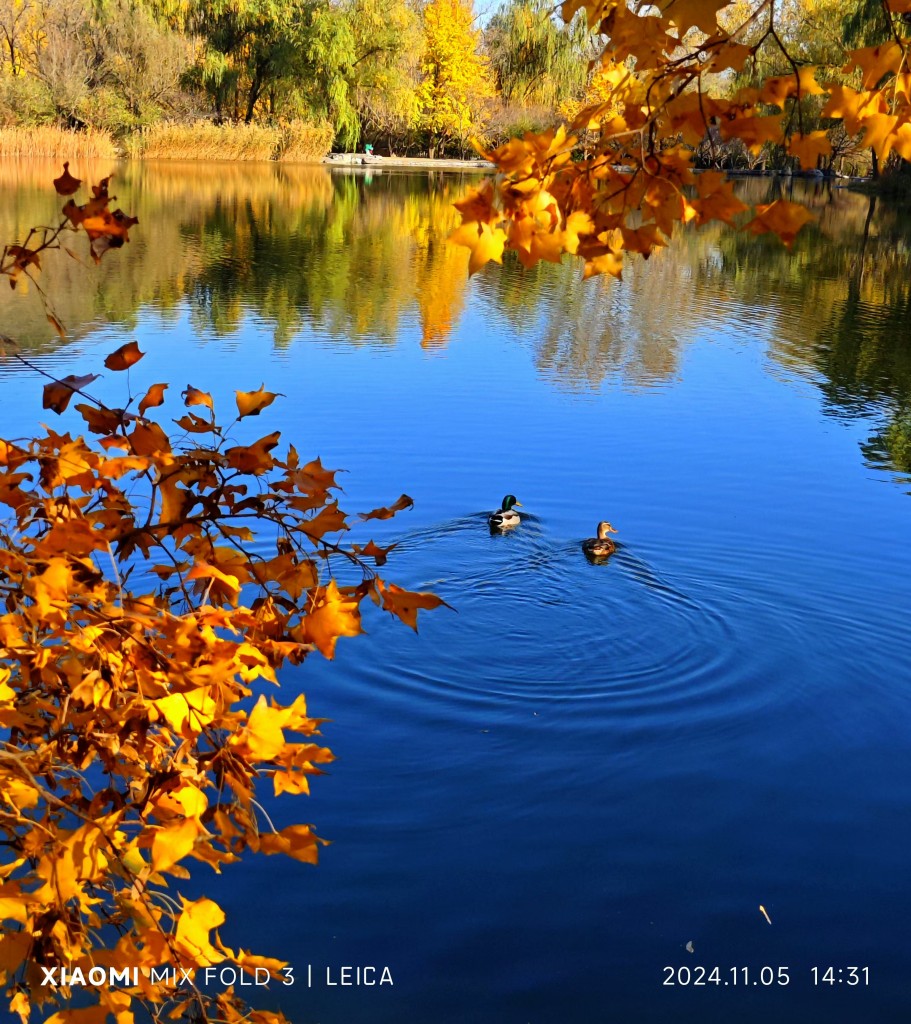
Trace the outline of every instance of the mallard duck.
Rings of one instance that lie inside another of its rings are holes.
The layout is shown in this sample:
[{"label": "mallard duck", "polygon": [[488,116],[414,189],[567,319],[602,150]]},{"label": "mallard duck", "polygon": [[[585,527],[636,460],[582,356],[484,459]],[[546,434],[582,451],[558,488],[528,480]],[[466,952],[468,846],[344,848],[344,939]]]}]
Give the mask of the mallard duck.
[{"label": "mallard duck", "polygon": [[513,528],[520,523],[520,517],[518,513],[514,511],[514,507],[522,507],[520,502],[518,502],[514,495],[508,494],[503,498],[501,507],[498,511],[491,513],[488,519],[488,524],[492,530],[501,530]]},{"label": "mallard duck", "polygon": [[595,558],[610,556],[616,549],[616,545],[608,536],[608,534],[617,532],[609,522],[603,521],[598,524],[597,538],[590,538],[583,541],[582,546],[583,550],[587,556]]}]

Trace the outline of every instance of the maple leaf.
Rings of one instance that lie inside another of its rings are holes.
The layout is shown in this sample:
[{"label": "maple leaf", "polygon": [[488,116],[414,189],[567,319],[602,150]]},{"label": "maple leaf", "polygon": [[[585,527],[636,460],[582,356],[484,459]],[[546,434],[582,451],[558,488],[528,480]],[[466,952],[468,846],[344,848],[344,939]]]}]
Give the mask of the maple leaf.
[{"label": "maple leaf", "polygon": [[787,248],[791,248],[798,232],[808,222],[814,219],[812,214],[803,206],[780,198],[771,204],[756,206],[756,216],[744,226],[755,234],[770,232],[777,235]]},{"label": "maple leaf", "polygon": [[850,51],[850,60],[842,70],[846,73],[857,67],[863,71],[862,86],[868,90],[875,89],[886,74],[897,72],[905,58],[904,50],[895,40],[889,40],[879,45]]},{"label": "maple leaf", "polygon": [[819,157],[831,155],[832,147],[825,131],[815,131],[804,135],[793,136],[788,142],[788,151],[798,157],[802,168],[808,170],[815,169],[818,165]]},{"label": "maple leaf", "polygon": [[21,1024],[28,1024],[31,1011],[30,1003],[27,994],[22,991],[18,991],[13,996],[10,1002],[9,1007],[11,1012],[17,1014],[20,1018]]},{"label": "maple leaf", "polygon": [[249,760],[271,761],[285,748],[285,739],[283,730],[287,717],[284,709],[269,705],[262,694],[251,711],[243,728],[230,739],[229,744],[234,751]]},{"label": "maple leaf", "polygon": [[500,227],[493,227],[487,223],[466,223],[452,233],[447,240],[451,243],[467,247],[471,252],[469,260],[469,277],[491,261],[502,263],[502,255],[507,239],[505,231]]},{"label": "maple leaf", "polygon": [[331,580],[325,587],[316,588],[311,591],[306,615],[301,622],[300,642],[311,643],[328,659],[333,659],[337,639],[342,636],[352,637],[361,633],[361,617],[357,598],[340,591],[335,581]]},{"label": "maple leaf", "polygon": [[362,521],[366,521],[374,519],[382,520],[391,519],[397,512],[414,507],[414,500],[407,495],[403,493],[394,503],[389,506],[374,509],[367,513],[360,513],[359,517]]},{"label": "maple leaf", "polygon": [[[209,594],[211,599],[216,602],[225,601],[236,606],[240,591],[240,581],[237,576],[225,572],[216,566],[204,561],[198,561],[186,575],[185,580],[190,581],[199,581],[198,588],[199,592]],[[179,521],[179,517],[170,516],[166,519],[163,511],[162,516],[162,521]]]},{"label": "maple leaf", "polygon": [[434,609],[443,605],[450,607],[443,599],[434,594],[426,592],[411,592],[392,584],[386,584],[381,580],[377,579],[377,587],[382,598],[382,607],[399,618],[417,633],[417,614],[419,609]]},{"label": "maple leaf", "polygon": [[759,98],[762,103],[784,107],[786,99],[793,96],[817,95],[824,91],[815,78],[815,68],[811,66],[803,66],[798,69],[796,74],[787,75],[766,79],[760,92]]},{"label": "maple leaf", "polygon": [[83,403],[79,403],[75,408],[85,420],[90,430],[94,433],[109,435],[114,434],[124,426],[125,422],[131,418],[124,410],[101,408]]},{"label": "maple leaf", "polygon": [[309,826],[303,825],[294,825],[283,828],[279,833],[262,833],[259,839],[259,850],[266,854],[272,854],[281,853],[305,863],[316,864],[318,859],[318,848],[319,844],[326,845],[326,841],[320,839],[314,834]]},{"label": "maple leaf", "polygon": [[214,412],[214,406],[211,394],[202,391],[188,384],[185,390],[180,393],[187,407],[201,405],[207,407]]},{"label": "maple leaf", "polygon": [[752,115],[723,119],[719,125],[719,130],[723,139],[740,138],[751,152],[758,154],[766,142],[780,142],[782,135],[782,115],[757,116]]},{"label": "maple leaf", "polygon": [[74,393],[86,387],[99,378],[96,373],[82,376],[69,375],[58,381],[54,381],[46,385],[43,390],[43,408],[52,410],[59,414],[63,413],[67,407]]},{"label": "maple leaf", "polygon": [[696,27],[711,36],[718,30],[718,12],[729,6],[733,0],[672,0],[665,13],[671,22],[676,25],[682,34],[691,28]]},{"label": "maple leaf", "polygon": [[163,827],[156,831],[152,842],[151,855],[151,870],[156,873],[168,870],[188,855],[204,830],[198,820],[193,817],[187,817],[173,824]]},{"label": "maple leaf", "polygon": [[898,128],[893,139],[893,147],[905,161],[911,162],[911,123],[905,123]]},{"label": "maple leaf", "polygon": [[195,963],[203,965],[211,965],[224,961],[224,955],[211,944],[209,937],[210,931],[221,926],[225,920],[225,912],[213,901],[204,897],[192,903],[181,896],[182,911],[177,920],[174,940],[177,947]]},{"label": "maple leaf", "polygon": [[171,445],[167,435],[158,424],[147,422],[137,422],[133,430],[127,437],[134,454],[142,456],[152,456],[162,453],[171,452]]},{"label": "maple leaf", "polygon": [[622,275],[623,260],[621,255],[610,252],[599,254],[586,259],[583,276],[586,279],[606,273],[621,280]]},{"label": "maple leaf", "polygon": [[278,445],[281,434],[277,431],[260,439],[250,446],[236,446],[226,450],[225,455],[229,466],[242,472],[260,476],[274,466],[274,460],[268,453]]},{"label": "maple leaf", "polygon": [[897,116],[881,113],[874,113],[863,118],[862,123],[865,130],[864,143],[867,147],[874,150],[881,161],[885,160],[892,148],[894,141],[894,132],[899,120]]},{"label": "maple leaf", "polygon": [[118,371],[126,370],[137,363],[145,355],[139,349],[137,341],[131,341],[121,346],[105,358],[104,363],[105,367],[111,370]]},{"label": "maple leaf", "polygon": [[200,687],[191,691],[170,695],[154,701],[154,706],[166,720],[171,728],[181,735],[188,734],[192,736],[202,731],[213,719],[217,709],[216,703],[207,687]]},{"label": "maple leaf", "polygon": [[259,415],[262,410],[270,405],[280,393],[265,392],[263,384],[258,391],[250,392],[235,391],[238,410],[238,419],[246,416]]},{"label": "maple leaf", "polygon": [[165,383],[159,383],[151,386],[139,404],[139,414],[142,415],[150,408],[162,405],[164,401],[164,391],[170,386]]},{"label": "maple leaf", "polygon": [[380,566],[385,565],[390,552],[399,545],[393,544],[385,548],[378,546],[372,539],[368,544],[362,547],[355,546],[355,549],[359,554],[373,558],[375,565]]},{"label": "maple leaf", "polygon": [[875,113],[887,113],[886,102],[880,94],[860,93],[850,87],[833,83],[828,86],[830,97],[820,114],[824,117],[840,118],[844,123],[845,127],[851,136],[860,133],[863,124],[861,119]]},{"label": "maple leaf", "polygon": [[322,509],[315,517],[302,523],[298,528],[313,540],[321,539],[325,534],[348,530],[345,514],[338,507],[338,502],[333,502]]},{"label": "maple leaf", "polygon": [[337,488],[335,477],[338,471],[325,468],[321,463],[321,459],[319,457],[310,461],[300,469],[294,472],[294,482],[297,488],[302,491],[327,491],[331,488]]},{"label": "maple leaf", "polygon": [[216,424],[211,420],[206,420],[192,413],[189,413],[184,416],[174,420],[174,423],[189,433],[217,433],[218,429]]},{"label": "maple leaf", "polygon": [[[461,200],[456,201],[453,205],[461,214],[463,223],[494,223],[499,219],[499,215],[494,206],[494,190],[492,182],[488,181],[483,182],[479,187],[469,190]],[[511,143],[522,145],[518,140],[511,140]]]},{"label": "maple leaf", "polygon": [[64,161],[62,174],[57,178],[53,180],[54,187],[59,195],[65,196],[69,196],[75,193],[79,188],[81,184],[81,180],[72,176],[69,171],[69,161]]}]

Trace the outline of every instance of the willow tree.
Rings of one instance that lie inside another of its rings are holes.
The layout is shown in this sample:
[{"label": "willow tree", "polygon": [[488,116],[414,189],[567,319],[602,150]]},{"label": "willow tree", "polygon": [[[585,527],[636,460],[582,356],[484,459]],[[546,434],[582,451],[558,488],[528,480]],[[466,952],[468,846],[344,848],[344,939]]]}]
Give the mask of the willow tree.
[{"label": "willow tree", "polygon": [[584,19],[576,17],[567,25],[555,18],[553,5],[545,0],[509,0],[492,18],[485,32],[485,46],[499,93],[507,103],[537,103],[553,107],[567,97],[580,94],[586,83],[588,61],[595,55]]},{"label": "willow tree", "polygon": [[350,0],[348,15],[354,34],[355,55],[350,67],[351,86],[360,122],[361,134],[369,139],[385,139],[390,151],[398,144],[407,145],[418,122],[418,92],[422,43],[421,19],[415,6],[407,0]]}]

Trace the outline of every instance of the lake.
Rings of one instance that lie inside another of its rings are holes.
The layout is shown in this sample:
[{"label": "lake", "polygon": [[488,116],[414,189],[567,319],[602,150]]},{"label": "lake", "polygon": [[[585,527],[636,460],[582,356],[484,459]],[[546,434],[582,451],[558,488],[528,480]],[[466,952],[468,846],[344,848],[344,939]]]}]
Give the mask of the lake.
[{"label": "lake", "polygon": [[[742,185],[751,202],[802,196],[817,216],[789,253],[777,241],[716,226],[686,232],[648,261],[628,259],[623,281],[581,281],[581,264],[488,267],[469,282],[466,252],[444,243],[469,177],[265,165],[202,167],[149,163],[115,168],[116,205],[140,217],[129,244],[96,267],[50,258],[42,280],[72,338],[55,338],[36,295],[0,294],[3,328],[39,367],[58,374],[97,372],[106,353],[134,337],[147,354],[133,381],[172,381],[169,407],[180,416],[177,392],[189,382],[232,408],[234,388],[285,393],[254,425],[344,473],[343,509],[365,511],[408,492],[416,507],[358,538],[397,543],[386,574],[404,587],[434,590],[454,608],[422,614],[418,636],[371,607],[364,637],[340,641],[334,663],[315,655],[282,673],[287,698],[303,690],[337,760],[306,796],[268,802],[276,823],[308,821],[329,841],[317,869],[276,857],[250,858],[216,876],[199,864],[182,892],[216,898],[229,914],[222,941],[292,962],[296,984],[253,993],[254,1006],[283,1009],[295,1024],[501,1024],[893,1022],[908,1018],[911,817],[911,214],[839,188],[763,178]],[[0,238],[16,242],[60,207],[48,184],[59,168],[4,164]],[[41,378],[19,364],[0,362],[0,437],[20,437],[42,421],[80,429],[81,419],[41,411]],[[604,565],[589,564],[579,546],[603,518],[617,527],[618,552]],[[485,517],[508,492],[523,502],[524,522],[508,536],[490,536]],[[394,985],[340,985],[341,967],[388,967]],[[122,398],[123,381],[110,373],[92,388],[102,398]]]}]

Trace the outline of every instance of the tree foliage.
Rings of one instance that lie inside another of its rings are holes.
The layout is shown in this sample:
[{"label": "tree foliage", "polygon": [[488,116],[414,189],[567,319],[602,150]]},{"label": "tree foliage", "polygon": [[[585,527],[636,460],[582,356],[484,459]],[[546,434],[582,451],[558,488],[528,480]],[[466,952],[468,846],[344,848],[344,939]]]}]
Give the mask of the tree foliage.
[{"label": "tree foliage", "polygon": [[421,68],[423,77],[418,93],[421,123],[431,136],[431,152],[454,138],[462,147],[482,125],[484,101],[492,96],[492,83],[488,61],[479,52],[480,32],[473,27],[473,14],[470,0],[431,0],[423,10],[424,48]]},{"label": "tree foliage", "polygon": [[[807,96],[824,96],[821,116],[843,124],[849,135],[861,135],[880,163],[892,152],[911,161],[911,94],[905,14],[911,12],[911,0],[883,0],[891,36],[881,44],[850,51],[843,71],[857,74],[856,86],[817,79],[815,67],[797,62],[779,31],[780,0],[761,0],[743,10],[743,19],[719,21],[719,12],[730,5],[713,0],[671,0],[665,4],[631,6],[615,0],[566,0],[561,10],[566,21],[584,10],[589,27],[602,35],[601,73],[610,85],[607,97],[581,110],[570,123],[552,131],[513,140],[487,154],[500,173],[456,204],[464,222],[451,239],[471,249],[470,273],[491,261],[501,261],[504,249],[513,249],[526,267],[570,253],[584,259],[586,278],[603,273],[621,276],[624,251],[647,255],[667,242],[676,225],[716,220],[737,224],[756,234],[773,233],[789,246],[810,216],[804,207],[782,198],[755,208],[751,215],[722,173],[694,174],[694,151],[713,130],[723,141],[738,140],[754,154],[770,142],[778,145],[809,170],[833,149],[825,132],[804,124],[802,104]],[[769,43],[781,49],[788,71],[732,90],[724,87],[726,77],[740,72]],[[597,144],[579,160],[579,132],[596,131]]]},{"label": "tree foliage", "polygon": [[[285,963],[224,946],[216,932],[226,915],[211,899],[188,900],[169,888],[198,860],[218,872],[248,851],[283,855],[314,864],[321,841],[307,823],[276,828],[255,798],[264,784],[275,794],[304,794],[330,758],[302,694],[287,704],[267,695],[284,663],[299,664],[313,651],[332,659],[339,638],[361,634],[362,606],[368,598],[416,630],[418,610],[441,606],[439,596],[406,591],[376,574],[390,551],[369,540],[345,543],[341,535],[372,520],[388,519],[412,505],[407,496],[354,517],[340,509],[335,471],[300,458],[293,445],[279,455],[280,431],[249,431],[281,396],[262,387],[236,391],[233,410],[219,418],[211,395],[189,383],[176,398],[163,381],[133,390],[132,374],[144,354],[130,341],[104,359],[107,372],[127,374],[124,407],[113,408],[91,394],[97,373],[48,379],[43,408],[73,417],[79,428],[0,442],[0,653],[0,915],[0,972],[12,1013],[26,1023],[37,1006],[50,1024],[104,1024],[109,1013],[128,1024],[142,1003],[156,1019],[283,1021],[281,1013],[248,1012],[232,989],[209,996],[193,981],[195,969],[221,965],[281,981]],[[31,245],[7,246],[0,271],[15,285],[38,274],[42,254],[69,232],[84,232],[95,257],[125,242],[134,219],[108,209],[107,181],[81,207],[68,198],[61,224]],[[95,1006],[67,1008],[81,977],[95,994]],[[71,198],[81,183],[66,170],[55,182],[58,192]],[[119,982],[91,982],[116,971]]]},{"label": "tree foliage", "polygon": [[586,60],[592,56],[590,38],[584,19],[577,16],[567,25],[562,25],[554,16],[553,5],[543,0],[510,0],[495,13],[485,31],[485,46],[500,95],[508,103],[541,103],[555,109],[561,101],[581,93],[587,80]]}]

